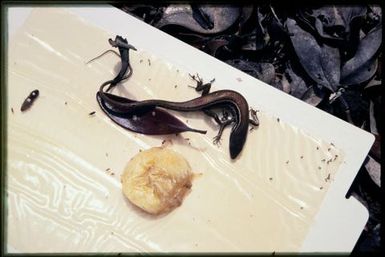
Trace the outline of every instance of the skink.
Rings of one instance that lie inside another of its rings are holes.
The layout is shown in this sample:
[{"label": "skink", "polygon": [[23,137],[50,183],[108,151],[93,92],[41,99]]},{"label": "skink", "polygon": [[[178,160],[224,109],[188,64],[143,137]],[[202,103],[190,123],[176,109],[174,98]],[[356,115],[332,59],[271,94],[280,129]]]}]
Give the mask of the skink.
[{"label": "skink", "polygon": [[134,112],[146,109],[150,110],[150,109],[158,107],[178,111],[185,112],[200,111],[211,107],[227,105],[234,113],[234,120],[235,124],[232,128],[230,136],[230,141],[229,145],[231,158],[234,159],[239,155],[245,143],[247,137],[249,124],[249,107],[245,98],[237,92],[232,90],[220,90],[183,102],[176,102],[154,99],[128,103],[123,103],[115,101],[110,98],[103,93],[103,87],[108,85],[104,83],[100,88],[99,93],[100,97],[105,101],[111,104],[122,112]]}]

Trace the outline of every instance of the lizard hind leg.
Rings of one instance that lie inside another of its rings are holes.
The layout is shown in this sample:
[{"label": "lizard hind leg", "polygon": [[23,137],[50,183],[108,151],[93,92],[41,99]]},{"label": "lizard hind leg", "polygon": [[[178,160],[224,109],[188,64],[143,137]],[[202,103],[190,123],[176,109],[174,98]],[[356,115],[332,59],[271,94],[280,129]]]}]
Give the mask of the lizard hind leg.
[{"label": "lizard hind leg", "polygon": [[249,123],[254,126],[259,126],[259,120],[257,114],[258,111],[253,109],[254,108],[250,108],[250,111],[251,119],[249,119]]},{"label": "lizard hind leg", "polygon": [[219,130],[217,134],[213,139],[213,144],[215,145],[219,145],[220,143],[221,137],[223,132],[225,128],[235,121],[234,117],[231,114],[227,109],[223,109],[222,112],[222,117],[219,117],[218,113],[210,109],[204,109],[203,112],[208,116],[212,117],[214,120],[219,126]]},{"label": "lizard hind leg", "polygon": [[219,124],[219,130],[217,134],[213,139],[213,144],[216,145],[220,145],[221,141],[221,137],[223,132],[225,128],[233,122],[233,120],[229,119],[224,121]]},{"label": "lizard hind leg", "polygon": [[257,114],[258,111],[253,109],[254,108],[250,108],[250,114],[251,118],[249,119],[249,123],[251,126],[250,131],[254,130],[255,128],[259,126],[259,120]]}]

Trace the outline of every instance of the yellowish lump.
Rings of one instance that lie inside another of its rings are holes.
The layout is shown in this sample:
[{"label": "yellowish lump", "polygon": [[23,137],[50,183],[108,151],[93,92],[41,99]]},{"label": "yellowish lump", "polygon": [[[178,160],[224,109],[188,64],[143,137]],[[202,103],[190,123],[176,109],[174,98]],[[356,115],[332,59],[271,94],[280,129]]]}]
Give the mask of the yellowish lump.
[{"label": "yellowish lump", "polygon": [[158,214],[166,213],[181,205],[186,194],[190,191],[192,176],[191,168],[189,164],[183,156],[170,149],[159,147],[154,147],[147,150],[140,152],[131,159],[124,170],[122,177],[122,186],[123,192],[130,202],[148,213],[157,215]]}]

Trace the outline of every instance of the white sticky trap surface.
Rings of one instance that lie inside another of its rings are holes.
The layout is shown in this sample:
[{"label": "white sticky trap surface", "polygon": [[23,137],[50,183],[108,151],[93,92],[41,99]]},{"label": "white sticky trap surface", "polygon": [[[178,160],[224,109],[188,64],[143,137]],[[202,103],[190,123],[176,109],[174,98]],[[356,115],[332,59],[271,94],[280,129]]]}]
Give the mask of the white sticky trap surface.
[{"label": "white sticky trap surface", "polygon": [[[45,8],[33,9],[9,8],[8,101],[8,207],[7,238],[8,250],[14,252],[271,252],[351,251],[368,217],[366,209],[353,199],[345,200],[345,195],[373,141],[370,134],[306,104],[275,89],[185,44],[114,8]],[[220,147],[211,143],[218,127],[208,118],[196,113],[176,114],[191,127],[209,130],[206,135],[184,133],[178,136],[146,136],[127,131],[114,123],[99,109],[95,95],[101,83],[114,77],[119,69],[119,58],[111,53],[90,64],[85,64],[88,60],[111,48],[107,40],[120,34],[139,50],[129,54],[134,72],[132,77],[113,90],[115,94],[135,99],[159,98],[181,102],[199,95],[188,86],[194,84],[187,73],[198,73],[206,81],[216,78],[211,90],[234,89],[243,94],[251,106],[259,110],[260,127],[249,133],[242,155],[235,161],[230,161],[228,149],[229,129],[225,131]],[[136,211],[121,193],[120,175],[129,159],[140,150],[160,145],[164,139],[170,139],[172,148],[186,157],[195,173],[202,173],[193,183],[192,190],[181,206],[166,216],[152,217]],[[22,113],[18,110],[26,96],[34,89],[40,89],[40,95],[29,111]],[[87,114],[96,110],[94,117]]]}]

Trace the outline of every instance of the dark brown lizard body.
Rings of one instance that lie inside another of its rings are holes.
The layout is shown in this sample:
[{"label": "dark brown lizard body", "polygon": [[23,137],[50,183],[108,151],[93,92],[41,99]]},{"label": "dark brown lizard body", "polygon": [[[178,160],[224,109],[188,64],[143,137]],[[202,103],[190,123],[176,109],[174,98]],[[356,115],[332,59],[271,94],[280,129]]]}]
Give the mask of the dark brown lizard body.
[{"label": "dark brown lizard body", "polygon": [[157,107],[184,112],[201,111],[211,107],[222,106],[224,105],[229,107],[234,112],[235,116],[233,117],[235,124],[232,128],[230,136],[230,155],[232,159],[236,158],[241,151],[247,138],[249,122],[249,107],[245,98],[237,92],[232,90],[219,90],[193,99],[188,101],[180,102],[174,102],[162,100],[146,100],[138,102],[124,103],[114,101],[103,93],[103,85],[99,92],[100,97],[105,101],[111,104],[122,112],[135,112],[145,110],[150,110]]},{"label": "dark brown lizard body", "polygon": [[[199,77],[191,76],[197,83],[196,91],[202,91],[202,96],[183,102],[174,102],[157,99],[148,100],[136,102],[125,102],[114,100],[105,93],[121,81],[130,77],[132,73],[132,69],[129,63],[129,49],[137,50],[133,46],[127,43],[127,40],[120,36],[116,36],[115,40],[109,39],[109,43],[114,47],[118,47],[121,59],[121,68],[119,74],[113,79],[102,84],[97,95],[102,100],[111,105],[116,113],[130,113],[135,114],[135,112],[148,111],[158,107],[171,110],[185,112],[202,111],[215,120],[220,126],[218,134],[214,139],[214,143],[219,143],[224,128],[234,122],[231,132],[229,145],[231,158],[234,159],[239,155],[245,143],[247,136],[249,123],[258,127],[258,119],[249,120],[249,107],[245,98],[240,94],[235,91],[229,90],[221,90],[209,93],[210,87],[213,80],[209,83],[203,84],[203,82]],[[222,108],[222,117],[220,118],[216,112],[211,109]],[[109,86],[105,92],[104,89],[107,86]]]}]

